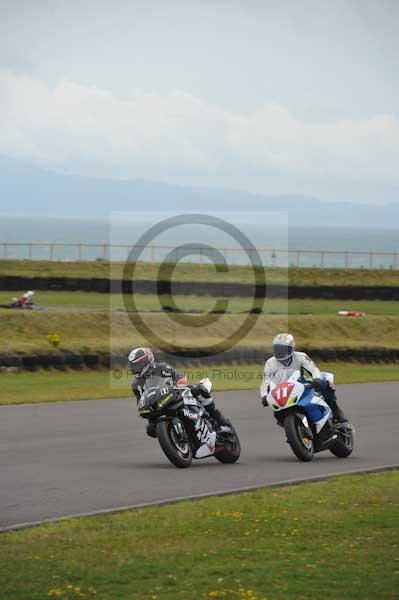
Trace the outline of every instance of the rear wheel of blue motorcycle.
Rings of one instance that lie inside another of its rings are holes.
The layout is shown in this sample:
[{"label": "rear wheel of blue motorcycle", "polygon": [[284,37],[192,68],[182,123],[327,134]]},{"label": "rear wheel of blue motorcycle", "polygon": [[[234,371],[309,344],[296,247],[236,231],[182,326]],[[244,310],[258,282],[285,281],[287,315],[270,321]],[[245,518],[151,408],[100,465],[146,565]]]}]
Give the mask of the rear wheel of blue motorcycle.
[{"label": "rear wheel of blue motorcycle", "polygon": [[346,458],[353,452],[354,442],[354,438],[352,429],[348,427],[342,428],[342,433],[339,431],[337,432],[338,436],[337,440],[334,443],[329,449],[331,453],[337,457],[342,458]]},{"label": "rear wheel of blue motorcycle", "polygon": [[313,441],[308,435],[307,430],[298,416],[294,414],[289,414],[284,420],[284,426],[288,442],[297,458],[304,462],[308,462],[312,461],[314,453],[314,446]]},{"label": "rear wheel of blue motorcycle", "polygon": [[164,420],[157,423],[156,429],[157,433],[157,437],[160,445],[165,454],[172,464],[179,468],[186,468],[190,466],[193,458],[191,447],[186,434],[185,435],[185,439],[178,435],[172,422],[167,420]]}]

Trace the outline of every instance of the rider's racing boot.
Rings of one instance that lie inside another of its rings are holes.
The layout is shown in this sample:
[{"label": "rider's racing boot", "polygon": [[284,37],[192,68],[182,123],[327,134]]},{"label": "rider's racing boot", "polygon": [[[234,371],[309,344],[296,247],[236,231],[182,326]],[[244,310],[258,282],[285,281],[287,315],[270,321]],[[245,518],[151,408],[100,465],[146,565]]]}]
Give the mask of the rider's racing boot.
[{"label": "rider's racing boot", "polygon": [[333,413],[333,420],[339,423],[346,423],[349,421],[348,420],[341,409],[338,405],[335,399],[329,403]]},{"label": "rider's racing boot", "polygon": [[146,432],[148,436],[153,438],[157,438],[156,427],[155,423],[149,422],[146,427]]},{"label": "rider's racing boot", "polygon": [[333,421],[340,423],[347,423],[348,421],[343,412],[338,405],[336,397],[335,389],[329,386],[323,390],[322,394],[325,400],[331,409],[333,414]]}]

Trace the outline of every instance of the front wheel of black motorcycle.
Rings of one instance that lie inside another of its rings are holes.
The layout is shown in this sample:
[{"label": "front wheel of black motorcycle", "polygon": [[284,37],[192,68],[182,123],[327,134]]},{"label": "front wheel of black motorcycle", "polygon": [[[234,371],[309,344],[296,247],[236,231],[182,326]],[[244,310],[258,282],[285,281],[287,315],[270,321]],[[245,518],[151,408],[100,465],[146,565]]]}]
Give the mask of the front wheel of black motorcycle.
[{"label": "front wheel of black motorcycle", "polygon": [[223,445],[220,447],[217,446],[214,456],[220,462],[226,464],[231,464],[235,463],[239,459],[241,452],[241,447],[239,438],[237,433],[232,426],[232,433],[224,434],[222,435],[224,436]]},{"label": "front wheel of black motorcycle", "polygon": [[313,440],[307,427],[302,422],[298,415],[291,413],[284,420],[284,426],[288,442],[297,458],[304,462],[308,462],[312,461],[314,453],[314,447]]},{"label": "front wheel of black motorcycle", "polygon": [[168,420],[163,420],[158,422],[156,428],[158,441],[165,454],[172,464],[179,468],[187,468],[191,465],[193,457],[191,447],[184,429],[184,426],[180,423],[183,434],[177,431],[174,424]]}]

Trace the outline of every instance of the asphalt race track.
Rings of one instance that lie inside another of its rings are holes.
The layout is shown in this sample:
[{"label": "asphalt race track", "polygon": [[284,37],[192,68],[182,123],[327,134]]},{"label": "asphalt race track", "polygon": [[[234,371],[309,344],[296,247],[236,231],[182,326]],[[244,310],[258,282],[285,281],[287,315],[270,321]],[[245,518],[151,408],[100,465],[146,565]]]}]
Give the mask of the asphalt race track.
[{"label": "asphalt race track", "polygon": [[144,430],[144,421],[137,416],[134,402],[129,400],[109,400],[0,407],[0,529],[47,519],[156,502],[306,478],[399,464],[399,383],[341,385],[338,391],[341,404],[356,428],[356,447],[351,459],[337,459],[328,452],[315,455],[313,463],[299,463],[286,443],[283,430],[276,425],[271,410],[260,406],[257,391],[215,394],[218,405],[237,427],[242,443],[242,457],[236,465],[222,465],[212,458],[194,462],[191,468],[180,470],[171,465],[163,454],[156,440],[147,437]]}]

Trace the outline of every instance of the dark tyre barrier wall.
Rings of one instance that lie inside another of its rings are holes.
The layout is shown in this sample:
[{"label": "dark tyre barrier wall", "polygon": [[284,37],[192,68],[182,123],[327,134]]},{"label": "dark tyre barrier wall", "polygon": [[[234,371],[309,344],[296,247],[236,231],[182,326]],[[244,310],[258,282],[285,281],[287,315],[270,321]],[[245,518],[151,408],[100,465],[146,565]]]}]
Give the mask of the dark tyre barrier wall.
[{"label": "dark tyre barrier wall", "polygon": [[[266,298],[287,298],[307,298],[353,300],[399,300],[399,287],[369,286],[299,286],[267,285],[266,292]],[[25,277],[3,276],[0,280],[0,290],[15,291],[30,289],[39,290],[68,291],[90,291],[102,293],[130,293],[132,289],[132,282],[103,279]],[[218,297],[254,297],[264,297],[264,286],[235,283],[221,283],[193,281],[194,282],[172,282],[172,294],[181,295],[206,295]],[[143,294],[161,294],[168,293],[171,282],[163,281],[135,280],[133,284],[133,292]]]},{"label": "dark tyre barrier wall", "polygon": [[83,362],[85,366],[91,369],[95,369],[99,366],[100,360],[99,355],[95,354],[84,354],[83,357]]},{"label": "dark tyre barrier wall", "polygon": [[[4,370],[11,369],[21,369],[33,371],[39,368],[45,369],[52,368],[60,370],[68,369],[79,370],[83,368],[96,369],[128,369],[127,358],[129,349],[115,353],[98,353],[84,354],[68,352],[54,354],[0,356],[0,369]],[[156,355],[161,360],[182,366],[200,367],[205,366],[217,366],[237,364],[263,364],[271,355],[263,350],[255,348],[237,349],[222,354],[218,356],[208,357],[202,356],[200,351],[195,358],[186,355],[183,347],[178,358],[160,352]],[[363,350],[358,348],[354,349],[347,348],[341,349],[327,348],[329,349],[304,348],[316,361],[333,362],[337,361],[366,363],[390,363],[399,362],[399,349],[371,348]]]},{"label": "dark tyre barrier wall", "polygon": [[[345,300],[399,300],[399,287],[369,286],[371,287],[359,286],[291,286],[288,290],[288,298],[307,298],[322,299]],[[273,297],[273,291],[270,286],[268,289],[268,297]],[[279,297],[277,292],[276,297]]]},{"label": "dark tyre barrier wall", "polygon": [[11,368],[21,368],[22,366],[22,360],[21,356],[11,355],[7,356],[0,356],[0,367]]},{"label": "dark tyre barrier wall", "polygon": [[83,364],[83,357],[81,354],[77,353],[66,353],[65,356],[65,362],[66,366],[72,369],[76,369],[78,370],[82,368]]}]

